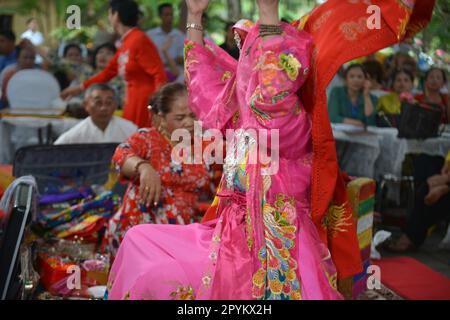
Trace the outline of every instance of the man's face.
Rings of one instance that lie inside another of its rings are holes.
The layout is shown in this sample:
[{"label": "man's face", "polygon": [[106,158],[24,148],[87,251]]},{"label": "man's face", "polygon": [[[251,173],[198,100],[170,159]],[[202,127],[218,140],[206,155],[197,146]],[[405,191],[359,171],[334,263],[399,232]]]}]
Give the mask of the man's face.
[{"label": "man's face", "polygon": [[161,22],[162,26],[171,27],[173,22],[173,9],[169,7],[164,7],[166,8],[163,8],[160,18],[161,18]]},{"label": "man's face", "polygon": [[115,97],[113,92],[108,90],[97,90],[92,91],[90,95],[86,97],[85,104],[85,108],[91,117],[95,124],[100,124],[107,125],[111,119],[115,110],[116,110],[117,104]]},{"label": "man's face", "polygon": [[29,29],[31,29],[33,31],[37,31],[38,29],[38,25],[36,20],[34,19],[30,21],[29,25]]},{"label": "man's face", "polygon": [[14,50],[15,43],[7,38],[1,35],[0,36],[0,55],[6,55],[10,53],[10,52]]}]

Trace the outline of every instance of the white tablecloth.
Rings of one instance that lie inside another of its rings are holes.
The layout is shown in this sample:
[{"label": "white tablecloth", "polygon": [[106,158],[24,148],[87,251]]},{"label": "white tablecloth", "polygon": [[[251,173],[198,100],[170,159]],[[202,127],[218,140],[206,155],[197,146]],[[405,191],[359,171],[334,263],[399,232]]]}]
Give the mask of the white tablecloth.
[{"label": "white tablecloth", "polygon": [[378,179],[387,174],[393,175],[397,177],[401,177],[402,169],[402,164],[407,154],[421,153],[436,156],[440,156],[445,157],[450,149],[450,137],[442,137],[427,139],[422,141],[418,140],[410,140],[397,138],[398,130],[394,128],[385,128],[369,127],[365,133],[347,133],[340,130],[333,129],[333,134],[336,141],[338,157],[342,169],[352,175],[363,176]]},{"label": "white tablecloth", "polygon": [[450,149],[450,138],[444,136],[436,138],[432,138],[424,140],[411,140],[397,138],[398,130],[394,128],[383,128],[369,127],[367,131],[376,134],[380,137],[380,146],[381,150],[380,155],[375,164],[375,177],[379,178],[386,174],[391,174],[397,177],[401,177],[402,171],[402,164],[407,154],[425,154],[433,156],[438,156],[445,157]]},{"label": "white tablecloth", "polygon": [[[450,149],[450,136],[444,136],[423,140],[424,141],[403,139],[397,138],[398,130],[394,128],[385,128],[369,127],[366,132],[352,132],[348,133],[337,127],[333,127],[333,134],[335,138],[338,158],[341,169],[354,176],[359,176],[373,178],[379,181],[387,174],[399,179],[402,175],[402,164],[407,154],[416,154],[420,153],[435,156],[445,157]],[[400,203],[400,185],[394,182],[388,189],[387,197],[390,199]]]},{"label": "white tablecloth", "polygon": [[350,175],[364,177],[375,178],[375,164],[380,154],[380,137],[376,134],[365,132],[358,133],[354,132],[345,132],[338,130],[332,130],[336,141],[337,154],[340,167]]},{"label": "white tablecloth", "polygon": [[59,135],[68,130],[82,120],[71,118],[54,118],[32,117],[6,117],[0,118],[0,163],[12,163],[14,152],[20,147],[27,144],[33,144],[37,143],[37,129],[47,127],[47,125],[51,124],[53,132]]}]

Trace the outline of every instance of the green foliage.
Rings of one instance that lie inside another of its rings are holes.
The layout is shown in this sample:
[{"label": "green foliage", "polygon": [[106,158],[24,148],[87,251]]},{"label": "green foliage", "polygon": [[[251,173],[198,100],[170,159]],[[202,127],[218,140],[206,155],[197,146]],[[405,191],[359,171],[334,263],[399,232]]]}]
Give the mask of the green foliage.
[{"label": "green foliage", "polygon": [[[58,39],[89,39],[95,31],[95,26],[99,24],[107,25],[108,0],[55,0],[57,14],[61,22],[65,20],[67,7],[73,4],[80,6],[82,15],[81,20],[83,26],[81,30],[66,30],[62,27],[52,31],[52,36]],[[426,51],[433,51],[437,49],[450,50],[450,0],[437,0],[433,18],[428,28],[418,36],[424,41]],[[229,10],[228,6],[230,2],[241,3],[241,18],[257,19],[256,0],[211,0],[208,11],[209,19],[208,32],[219,42],[223,40],[225,23],[229,20]],[[175,9],[175,25],[177,25],[180,14],[180,6],[183,0],[137,0],[145,16],[143,28],[147,30],[158,25],[160,21],[156,10],[159,4],[168,2],[173,4]],[[324,1],[314,0],[282,0],[280,4],[280,16],[290,21],[297,19],[310,10],[318,3]],[[16,13],[25,15],[35,12],[45,15],[43,1],[37,0],[17,0],[17,5],[0,8],[0,13]]]}]

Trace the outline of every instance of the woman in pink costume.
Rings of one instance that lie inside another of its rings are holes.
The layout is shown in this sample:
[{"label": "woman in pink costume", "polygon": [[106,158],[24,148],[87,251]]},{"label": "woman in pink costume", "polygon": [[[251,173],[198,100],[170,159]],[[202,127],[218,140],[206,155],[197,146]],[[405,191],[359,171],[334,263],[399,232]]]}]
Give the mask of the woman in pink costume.
[{"label": "woman in pink costume", "polygon": [[[278,15],[278,0],[257,0],[260,17],[258,23],[242,22],[236,28],[242,54],[237,62],[213,43],[202,39],[201,18],[209,0],[188,0],[188,40],[185,45],[187,81],[191,107],[206,128],[219,130],[236,129],[225,162],[222,182],[214,202],[203,223],[184,226],[162,225],[141,225],[128,230],[118,252],[109,277],[108,299],[342,299],[337,289],[337,280],[362,272],[353,216],[345,194],[345,185],[337,166],[333,139],[326,109],[325,88],[340,65],[344,62],[390,45],[419,30],[419,21],[423,27],[431,12],[433,1],[371,1],[379,4],[383,17],[380,30],[370,30],[361,24],[367,13],[367,1],[330,0],[292,25],[280,23]],[[272,162],[250,161],[253,154],[258,154],[265,148],[269,148]],[[269,142],[257,135],[267,129]],[[350,19],[354,19],[362,26],[351,24]]]}]

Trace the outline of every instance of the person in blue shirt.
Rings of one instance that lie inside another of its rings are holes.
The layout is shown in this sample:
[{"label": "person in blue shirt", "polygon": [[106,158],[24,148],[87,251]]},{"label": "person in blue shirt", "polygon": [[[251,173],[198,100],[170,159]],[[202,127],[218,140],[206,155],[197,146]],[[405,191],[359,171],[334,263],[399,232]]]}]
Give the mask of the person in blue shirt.
[{"label": "person in blue shirt", "polygon": [[17,53],[15,43],[16,41],[16,37],[13,31],[7,30],[0,30],[0,73],[8,66],[17,63]]},{"label": "person in blue shirt", "polygon": [[375,119],[376,113],[375,107],[377,103],[376,97],[370,94],[370,82],[367,74],[362,65],[358,64],[353,64],[346,69],[344,74],[345,86],[341,87],[335,87],[331,92],[328,101],[328,108],[330,119],[332,123],[341,123],[364,127],[365,126],[374,126],[376,123]]}]

